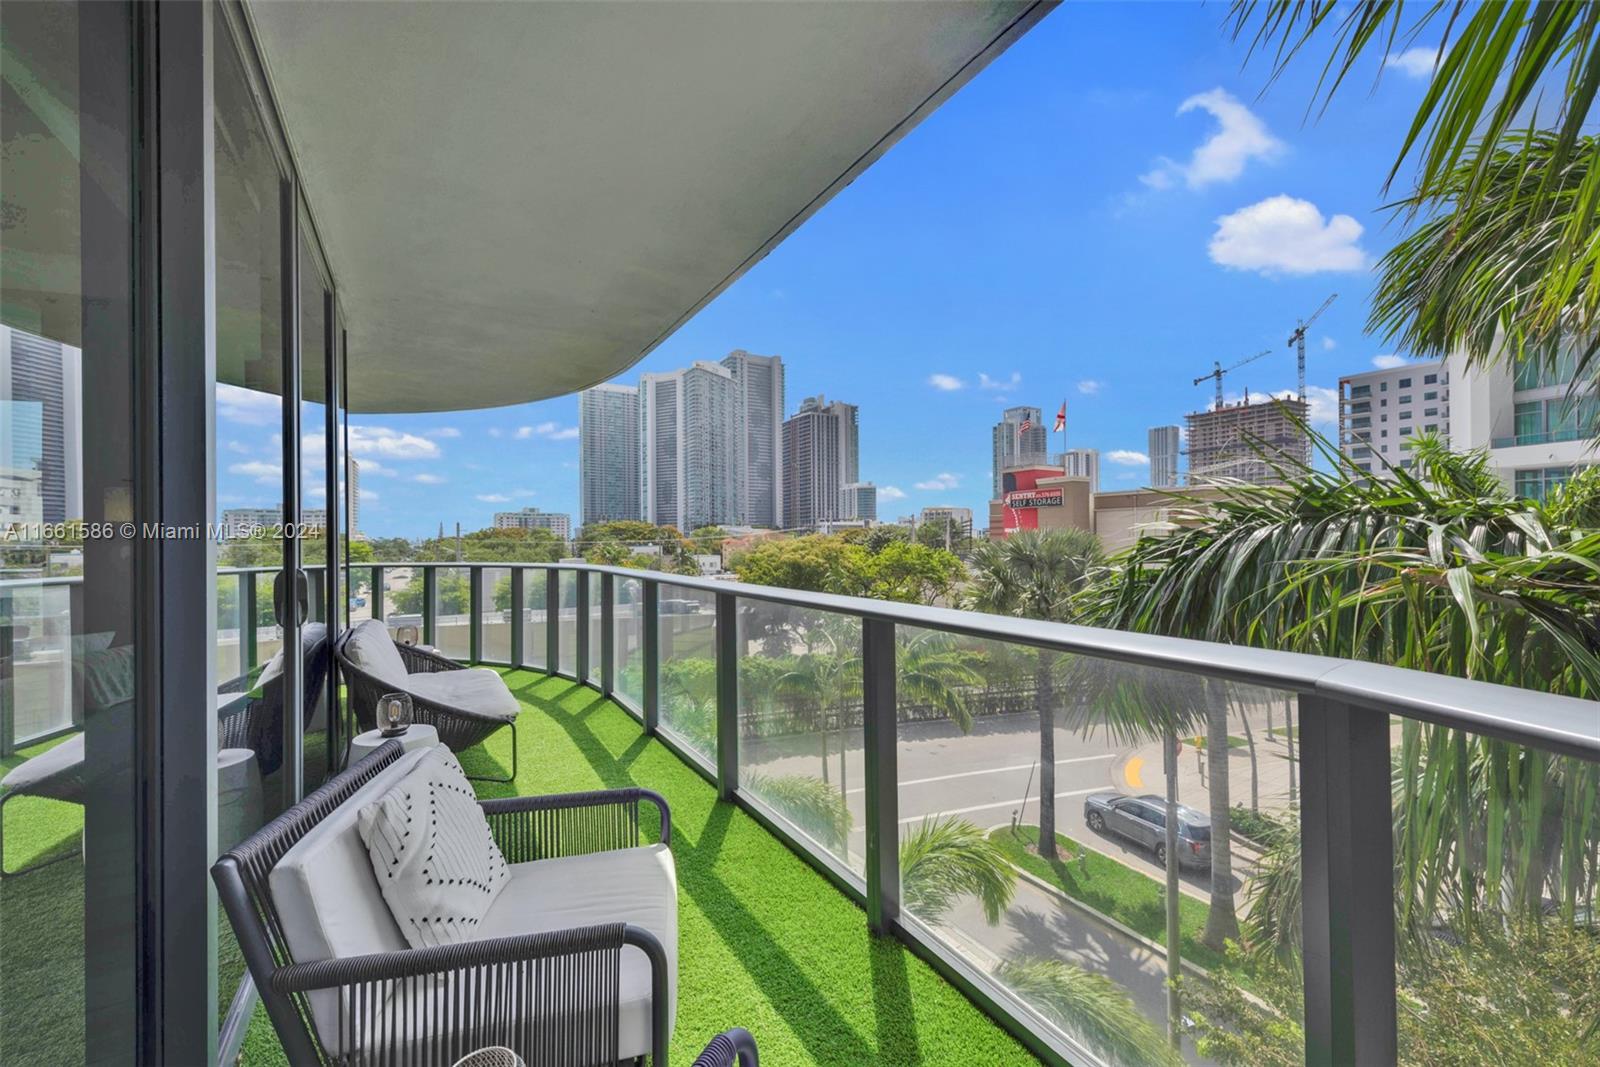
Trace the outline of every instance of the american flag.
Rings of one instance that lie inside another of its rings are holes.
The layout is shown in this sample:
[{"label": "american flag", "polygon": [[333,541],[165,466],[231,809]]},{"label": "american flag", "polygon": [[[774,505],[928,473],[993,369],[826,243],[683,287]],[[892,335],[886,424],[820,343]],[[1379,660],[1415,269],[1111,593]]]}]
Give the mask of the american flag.
[{"label": "american flag", "polygon": [[1066,403],[1064,400],[1062,405],[1056,416],[1055,423],[1055,432],[1063,432],[1065,428],[1066,418]]},{"label": "american flag", "polygon": [[1018,431],[1019,433],[1026,432],[1032,426],[1031,419],[1024,419],[1021,423]]}]

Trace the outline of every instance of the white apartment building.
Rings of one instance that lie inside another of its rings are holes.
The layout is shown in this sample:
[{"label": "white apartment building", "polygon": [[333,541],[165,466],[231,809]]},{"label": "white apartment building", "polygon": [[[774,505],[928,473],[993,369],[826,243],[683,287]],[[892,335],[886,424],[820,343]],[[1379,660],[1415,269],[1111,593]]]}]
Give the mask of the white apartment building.
[{"label": "white apartment building", "polygon": [[1518,496],[1542,499],[1552,488],[1565,482],[1579,468],[1600,463],[1600,453],[1593,444],[1600,426],[1600,399],[1591,386],[1583,386],[1575,396],[1569,391],[1576,372],[1577,352],[1568,348],[1555,361],[1528,359],[1513,368],[1502,363],[1468,368],[1463,356],[1453,355],[1445,362],[1452,383],[1452,441],[1457,449],[1488,448],[1491,463],[1508,489]]},{"label": "white apartment building", "polygon": [[740,439],[739,394],[732,371],[718,363],[699,361],[682,370],[641,375],[639,390],[642,510],[644,520],[660,525],[671,525],[686,533],[705,525],[744,525],[739,510],[737,443]]},{"label": "white apartment building", "polygon": [[640,388],[607,383],[584,390],[579,399],[579,446],[580,521],[583,525],[641,518],[641,447],[639,427]]},{"label": "white apartment building", "polygon": [[852,482],[842,487],[839,519],[844,520],[857,520],[870,524],[877,522],[877,488],[873,482]]},{"label": "white apartment building", "polygon": [[[1339,446],[1358,468],[1379,477],[1390,476],[1395,469],[1409,470],[1412,466],[1410,451],[1412,438],[1429,431],[1451,440],[1451,374],[1442,361],[1421,361],[1394,368],[1378,369],[1344,377],[1339,381]],[[1470,447],[1458,438],[1461,447]]]},{"label": "white apartment building", "polygon": [[741,522],[751,526],[779,529],[784,528],[782,427],[785,405],[785,373],[781,357],[756,355],[737,348],[720,362],[732,373],[736,385],[742,430],[735,444]]},{"label": "white apartment building", "polygon": [[518,511],[494,513],[494,527],[498,529],[546,529],[562,540],[571,538],[571,519],[568,514],[545,512],[535,507],[526,507]]},{"label": "white apartment building", "polygon": [[1176,424],[1149,428],[1147,449],[1150,465],[1149,488],[1171,488],[1180,485],[1181,430]]}]

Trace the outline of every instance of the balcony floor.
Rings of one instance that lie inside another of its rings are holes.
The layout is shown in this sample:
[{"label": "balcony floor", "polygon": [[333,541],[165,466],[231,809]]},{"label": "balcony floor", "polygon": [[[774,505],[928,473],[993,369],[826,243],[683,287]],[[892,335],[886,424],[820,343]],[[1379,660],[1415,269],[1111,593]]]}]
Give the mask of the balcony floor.
[{"label": "balcony floor", "polygon": [[[744,1026],[756,1034],[764,1063],[861,1065],[1028,1064],[1037,1060],[939,975],[895,941],[870,937],[862,911],[734,804],[718,802],[710,785],[661,744],[646,738],[637,722],[620,707],[584,686],[532,672],[508,671],[505,676],[525,709],[518,723],[518,778],[514,786],[478,783],[482,796],[547,793],[639,785],[661,792],[672,809],[680,905],[679,1001],[670,1062],[687,1065],[713,1035],[730,1026]],[[485,746],[462,754],[468,772],[503,774],[509,763],[510,733],[504,730]],[[282,1055],[267,1019],[259,1011],[245,1043],[246,1064],[281,1063]]]}]

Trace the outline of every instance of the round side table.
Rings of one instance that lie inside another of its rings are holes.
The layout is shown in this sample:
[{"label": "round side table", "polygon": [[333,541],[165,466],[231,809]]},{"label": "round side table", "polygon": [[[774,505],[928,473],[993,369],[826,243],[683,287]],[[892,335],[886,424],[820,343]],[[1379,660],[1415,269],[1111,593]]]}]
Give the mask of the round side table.
[{"label": "round side table", "polygon": [[[437,730],[432,724],[411,724],[404,734],[394,739],[400,741],[405,751],[434,746],[439,742]],[[349,760],[351,764],[364,757],[392,738],[384,738],[379,730],[374,729],[358,735],[352,739]]]}]

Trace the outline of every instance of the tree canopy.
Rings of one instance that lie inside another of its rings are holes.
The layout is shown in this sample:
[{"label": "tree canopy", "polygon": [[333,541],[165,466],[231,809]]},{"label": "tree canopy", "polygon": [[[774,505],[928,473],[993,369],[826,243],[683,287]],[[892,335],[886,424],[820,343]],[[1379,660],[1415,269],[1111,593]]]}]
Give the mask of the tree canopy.
[{"label": "tree canopy", "polygon": [[735,556],[731,566],[743,582],[803,590],[924,604],[947,598],[965,572],[960,560],[952,553],[903,540],[890,540],[877,552],[842,535],[810,535],[796,538],[766,540]]}]

